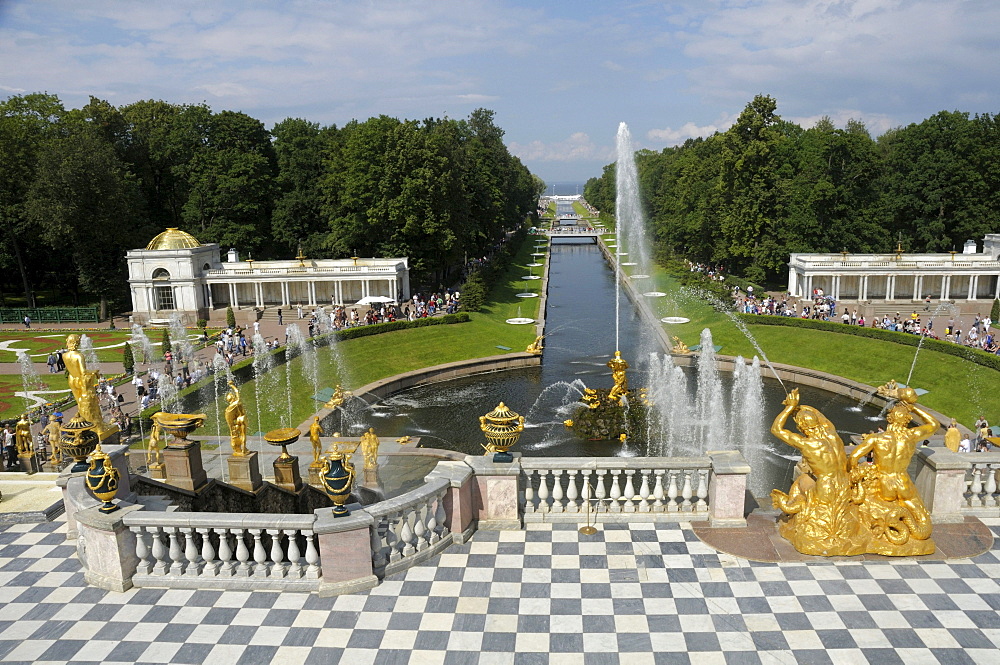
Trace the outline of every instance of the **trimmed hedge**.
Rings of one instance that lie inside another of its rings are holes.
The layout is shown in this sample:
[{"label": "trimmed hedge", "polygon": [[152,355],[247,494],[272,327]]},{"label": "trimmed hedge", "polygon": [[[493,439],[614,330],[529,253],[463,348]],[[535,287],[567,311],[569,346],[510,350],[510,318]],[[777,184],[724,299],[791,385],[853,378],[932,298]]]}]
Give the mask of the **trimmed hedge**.
[{"label": "trimmed hedge", "polygon": [[[853,335],[915,347],[920,344],[921,336],[906,333],[819,320],[767,315],[737,314],[739,319],[750,325],[761,325],[784,326],[820,330],[841,334]],[[959,357],[979,365],[1000,371],[1000,356],[950,342],[924,337],[923,348]]]}]

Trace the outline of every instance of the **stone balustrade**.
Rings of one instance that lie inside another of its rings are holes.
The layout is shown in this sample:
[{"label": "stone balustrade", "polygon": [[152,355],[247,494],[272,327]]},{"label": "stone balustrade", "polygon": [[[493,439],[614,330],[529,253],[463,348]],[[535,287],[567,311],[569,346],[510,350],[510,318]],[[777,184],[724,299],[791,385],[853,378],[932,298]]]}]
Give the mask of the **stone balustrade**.
[{"label": "stone balustrade", "polygon": [[706,456],[685,458],[521,458],[523,492],[521,496],[525,521],[583,521],[589,516],[591,520],[626,519],[633,517],[640,519],[698,520],[708,518],[709,479],[712,460]]},{"label": "stone balustrade", "polygon": [[322,573],[314,529],[316,515],[295,515],[204,513],[137,511],[125,515],[123,522],[135,536],[136,572],[132,580],[134,586],[163,586],[179,588],[317,590]]},{"label": "stone balustrade", "polygon": [[974,453],[962,454],[961,457],[968,462],[969,467],[965,476],[966,492],[963,513],[979,516],[1000,516],[1000,493],[997,488],[1000,483],[1000,452]]},{"label": "stone balustrade", "polygon": [[373,571],[381,577],[393,574],[417,564],[436,554],[452,543],[451,533],[446,523],[445,497],[451,484],[445,478],[435,478],[418,488],[397,497],[370,506],[365,510],[375,520],[371,530],[371,552]]}]

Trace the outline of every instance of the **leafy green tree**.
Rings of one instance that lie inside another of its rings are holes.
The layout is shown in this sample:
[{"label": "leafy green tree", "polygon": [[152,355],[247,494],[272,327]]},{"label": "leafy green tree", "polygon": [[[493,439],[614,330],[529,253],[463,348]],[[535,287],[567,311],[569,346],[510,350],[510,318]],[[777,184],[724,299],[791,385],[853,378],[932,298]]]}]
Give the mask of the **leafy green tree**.
[{"label": "leafy green tree", "polygon": [[130,343],[126,343],[123,350],[123,366],[125,374],[130,374],[134,371],[135,361],[134,354]]},{"label": "leafy green tree", "polygon": [[271,225],[274,239],[290,251],[294,251],[301,241],[306,255],[315,256],[321,252],[322,237],[327,226],[322,215],[322,197],[319,186],[324,172],[323,159],[327,133],[337,132],[335,128],[321,130],[318,124],[295,118],[289,118],[273,126],[272,131],[277,163],[277,173],[275,179],[275,192],[276,196]]},{"label": "leafy green tree", "polygon": [[991,311],[990,317],[996,327],[1000,327],[1000,299],[995,299]]},{"label": "leafy green tree", "polygon": [[236,324],[236,320],[234,312],[231,306],[227,306],[226,311],[226,324],[228,328],[235,328]]},{"label": "leafy green tree", "polygon": [[479,271],[473,271],[462,286],[460,292],[460,301],[462,310],[468,312],[476,312],[480,311],[486,300],[488,294],[486,285]]},{"label": "leafy green tree", "polygon": [[60,248],[60,255],[77,275],[81,289],[100,297],[101,319],[108,317],[108,300],[123,297],[126,271],[125,254],[150,233],[143,221],[141,201],[135,180],[117,156],[111,144],[87,123],[75,123],[66,127],[65,135],[47,142],[39,156],[36,177],[28,196],[27,215],[40,230],[43,239],[52,246]]}]

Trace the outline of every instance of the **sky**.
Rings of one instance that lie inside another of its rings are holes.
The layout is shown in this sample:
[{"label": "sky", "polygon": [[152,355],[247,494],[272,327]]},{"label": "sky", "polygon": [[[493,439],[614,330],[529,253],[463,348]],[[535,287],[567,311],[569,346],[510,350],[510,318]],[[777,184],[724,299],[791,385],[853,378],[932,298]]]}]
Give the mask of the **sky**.
[{"label": "sky", "polygon": [[42,91],[58,95],[71,109],[85,105],[91,95],[120,106],[146,98],[178,103],[206,103],[214,110],[242,110],[270,127],[286,117],[301,117],[328,126],[384,114],[401,118],[464,117],[477,108],[492,109],[510,150],[546,182],[584,182],[612,161],[618,123],[628,123],[635,147],[656,150],[728,128],[756,93],[774,96],[780,116],[807,127],[826,115],[840,128],[850,119],[862,120],[875,137],[890,128],[918,122],[942,110],[1000,113],[1000,2],[993,0],[683,0],[660,2],[604,0],[335,0],[288,2],[209,0],[188,1],[0,0],[0,97]]}]

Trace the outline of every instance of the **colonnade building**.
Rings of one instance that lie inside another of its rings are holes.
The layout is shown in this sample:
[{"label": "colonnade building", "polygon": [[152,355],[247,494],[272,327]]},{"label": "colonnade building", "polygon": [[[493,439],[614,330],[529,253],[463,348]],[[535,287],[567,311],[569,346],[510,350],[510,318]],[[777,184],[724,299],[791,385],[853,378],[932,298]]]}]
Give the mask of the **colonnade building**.
[{"label": "colonnade building", "polygon": [[896,252],[885,254],[853,254],[846,252],[827,254],[791,254],[789,263],[788,290],[793,297],[810,298],[819,291],[841,302],[902,307],[927,300],[953,302],[968,311],[987,310],[994,299],[1000,297],[1000,234],[987,234],[984,239],[982,252],[973,239],[965,243],[964,251],[935,254],[907,254],[899,247]]},{"label": "colonnade building", "polygon": [[306,308],[327,305],[350,305],[366,297],[383,296],[398,302],[410,297],[408,258],[310,259],[299,254],[295,259],[266,261],[240,260],[235,249],[230,249],[223,263],[218,243],[202,244],[191,235],[176,228],[169,228],[152,239],[146,248],[127,251],[128,271],[134,321],[140,324],[165,320],[176,314],[187,324],[201,318],[210,319],[213,311],[231,306],[236,309],[302,306]]}]

